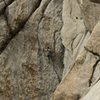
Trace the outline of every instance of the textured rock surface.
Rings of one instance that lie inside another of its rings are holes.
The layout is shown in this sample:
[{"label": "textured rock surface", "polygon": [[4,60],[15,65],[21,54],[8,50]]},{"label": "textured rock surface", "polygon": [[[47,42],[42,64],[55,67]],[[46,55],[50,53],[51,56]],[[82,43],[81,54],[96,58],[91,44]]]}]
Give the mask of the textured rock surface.
[{"label": "textured rock surface", "polygon": [[100,58],[100,28],[99,30],[100,24],[100,3],[99,5],[100,0],[0,0],[0,100],[99,100],[100,98],[100,85],[100,62],[99,64]]},{"label": "textured rock surface", "polygon": [[0,48],[4,48],[3,47],[8,39],[10,38],[9,27],[8,28],[7,23],[3,15],[1,16],[0,17]]},{"label": "textured rock surface", "polygon": [[78,54],[80,51],[80,49],[84,48],[83,45],[83,41],[85,38],[86,36],[87,38],[86,34],[87,36],[86,30],[83,19],[82,18],[82,13],[78,3],[77,0],[65,0],[63,3],[63,11],[62,16],[64,24],[63,25],[62,32],[61,36],[62,34],[62,41],[65,47],[65,55],[64,59],[65,67],[64,74],[70,70],[72,68],[68,67],[71,65],[78,55]]},{"label": "textured rock surface", "polygon": [[40,2],[40,0],[15,0],[14,2],[7,7],[6,11],[8,22],[8,23],[10,26],[12,31],[16,32],[17,31],[21,28],[22,28],[22,27],[32,14],[37,8],[39,6]]},{"label": "textured rock surface", "polygon": [[[100,19],[100,9],[99,11],[100,7],[100,4],[99,3],[95,3],[91,2],[91,0],[81,0],[84,1],[80,4],[80,7],[83,13],[83,17],[85,25],[87,29],[87,31],[93,32],[92,31],[93,29],[96,24]],[[98,0],[92,0],[93,1],[100,1]],[[80,0],[78,0],[80,1],[82,1]]]},{"label": "textured rock surface", "polygon": [[0,14],[3,13],[4,9],[13,1],[15,0],[0,0]]},{"label": "textured rock surface", "polygon": [[98,56],[100,56],[100,41],[99,43],[100,39],[100,22],[98,22],[96,26],[95,26],[91,35],[86,46],[86,49]]},{"label": "textured rock surface", "polygon": [[100,100],[100,81],[94,85],[90,90],[88,94],[87,92],[87,95],[81,100]]},{"label": "textured rock surface", "polygon": [[[6,8],[6,12],[5,14],[9,13],[6,18],[7,18],[8,23],[7,23],[10,28],[11,33],[12,37],[10,39],[8,44],[2,52],[0,56],[0,100],[47,100],[50,98],[50,94],[54,91],[58,83],[61,81],[63,69],[63,64],[64,48],[62,44],[61,39],[60,33],[62,26],[62,0],[57,1],[53,0],[52,1],[48,0],[43,0],[40,2],[40,6],[37,8],[34,5],[37,5],[37,1],[35,0],[29,2],[29,1],[25,0],[25,1],[22,0],[20,1],[15,1]],[[27,23],[21,28],[18,26],[22,24],[20,22],[16,24],[15,19],[17,18],[21,20],[19,21],[24,21],[28,17],[29,17],[26,22]],[[15,34],[16,33],[12,33],[14,31],[11,31],[13,28],[18,30],[19,32]],[[20,8],[21,4],[25,5],[21,12]],[[0,28],[6,28],[2,23],[0,24]],[[1,36],[3,33],[6,37],[6,33],[4,29],[4,34],[1,30]],[[36,9],[34,13],[33,6],[34,7],[35,7],[34,9]],[[17,5],[13,5],[16,3],[14,2],[17,2]],[[32,13],[30,17],[28,16]]]},{"label": "textured rock surface", "polygon": [[[62,37],[62,43],[63,43],[65,48],[64,63],[64,68],[65,68],[63,73],[64,75],[64,77],[61,82],[57,87],[57,88],[52,96],[51,100],[79,100],[85,96],[86,94],[86,97],[82,100],[96,100],[96,97],[98,98],[97,100],[99,100],[99,95],[100,95],[98,91],[98,94],[95,93],[95,95],[93,99],[92,96],[91,92],[94,93],[92,90],[95,90],[95,87],[92,88],[88,94],[88,92],[91,85],[91,87],[97,82],[98,82],[100,76],[99,65],[99,48],[100,44],[99,35],[99,23],[100,25],[99,18],[100,14],[99,13],[99,9],[100,5],[98,4],[93,4],[95,3],[88,1],[90,0],[64,0],[63,4],[63,8],[62,17],[64,23],[63,26],[61,33]],[[93,29],[94,25],[96,27]],[[91,32],[92,30],[92,34]]]}]

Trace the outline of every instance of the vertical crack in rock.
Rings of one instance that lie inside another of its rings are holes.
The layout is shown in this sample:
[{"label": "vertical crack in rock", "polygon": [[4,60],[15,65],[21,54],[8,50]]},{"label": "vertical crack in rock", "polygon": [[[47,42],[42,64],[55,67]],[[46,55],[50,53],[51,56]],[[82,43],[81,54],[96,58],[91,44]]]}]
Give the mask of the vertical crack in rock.
[{"label": "vertical crack in rock", "polygon": [[[53,68],[58,78],[59,84],[61,82],[62,76],[61,77],[57,69],[56,68],[55,63],[55,59],[56,59],[55,56],[55,54],[51,54],[54,56],[52,58],[55,58],[53,61],[52,59],[53,67]],[[61,60],[62,65],[61,65],[63,70],[64,67],[63,62],[65,49],[62,43],[62,48],[61,46],[62,52],[61,53],[63,57],[62,58],[62,62]],[[56,53],[56,40],[55,36],[57,31],[55,31],[53,36],[54,44],[54,53]],[[61,29],[60,28],[60,30],[61,30]],[[62,72],[63,72],[63,71],[62,70]]]},{"label": "vertical crack in rock", "polygon": [[[52,58],[53,68],[58,78],[59,84],[61,80],[59,76],[59,72],[58,74],[55,68],[56,66],[55,67],[55,62]],[[53,36],[54,44],[54,48],[53,46],[54,50],[53,50],[55,54],[56,51],[55,48],[56,44],[55,35],[56,31]],[[53,56],[51,57],[56,57],[54,56],[56,55],[52,54]]]},{"label": "vertical crack in rock", "polygon": [[97,61],[93,66],[93,70],[91,76],[89,80],[89,87],[90,87],[92,83],[92,79],[94,75],[94,73],[98,63],[100,62],[100,59],[98,60]]},{"label": "vertical crack in rock", "polygon": [[[41,86],[43,92],[42,94],[46,92],[47,92],[47,96],[49,91],[49,93],[53,93],[50,91],[54,91],[57,85],[61,80],[62,79],[63,65],[64,51],[64,47],[62,46],[61,39],[60,34],[61,36],[60,30],[61,32],[62,25],[62,21],[60,17],[61,17],[61,5],[58,5],[62,3],[62,0],[61,0],[58,2],[55,1],[57,0],[53,0],[50,2],[49,0],[49,3],[47,7],[42,12],[43,14],[39,22],[38,27],[37,37],[38,43],[38,57],[39,67],[40,65],[39,69],[41,76],[40,80]],[[51,86],[48,87],[47,84]],[[43,88],[44,87],[45,84],[45,87],[47,87],[47,88]],[[45,73],[45,77],[44,75]],[[46,81],[45,79],[46,77]],[[51,76],[48,76],[49,75]],[[45,83],[44,82],[45,80]]]},{"label": "vertical crack in rock", "polygon": [[[59,83],[61,81],[61,77],[62,75],[61,74],[62,72],[59,73],[59,69],[57,69],[57,66],[63,66],[63,57],[61,57],[59,58],[60,52],[62,56],[64,55],[64,49],[63,46],[61,47],[61,52],[60,51],[58,55],[56,54],[56,48],[58,47],[56,45],[57,45],[57,38],[56,38],[57,33],[59,33],[61,30],[62,27],[59,30],[58,29],[57,30],[55,29],[54,33],[50,33],[53,34],[52,38],[53,40],[52,41],[55,41],[53,42],[53,47],[51,47],[52,44],[48,44],[48,52],[49,53],[48,56],[49,57],[53,65],[53,68],[58,78]],[[62,59],[62,61],[60,60],[62,64],[62,65],[58,65],[56,64],[57,61],[56,61],[56,59]],[[53,18],[50,18],[50,22],[52,22]],[[63,69],[63,67],[62,68],[60,68],[60,70]],[[55,4],[56,4],[56,1],[55,1]],[[48,17],[48,20],[49,20],[49,17]],[[59,36],[62,34],[59,34]],[[45,19],[45,16],[44,19]],[[48,41],[51,42],[51,41]],[[53,2],[53,0],[52,1]],[[57,57],[58,56],[58,58]],[[55,12],[56,12],[56,11]],[[52,19],[52,20],[51,19]],[[53,29],[52,29],[53,30]],[[63,44],[62,44],[63,45]]]}]

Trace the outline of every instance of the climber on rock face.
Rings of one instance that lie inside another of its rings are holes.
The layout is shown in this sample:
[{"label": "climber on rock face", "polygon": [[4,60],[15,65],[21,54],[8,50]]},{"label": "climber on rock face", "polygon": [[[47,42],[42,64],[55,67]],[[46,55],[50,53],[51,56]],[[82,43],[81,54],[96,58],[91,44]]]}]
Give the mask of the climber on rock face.
[{"label": "climber on rock face", "polygon": [[92,2],[96,3],[100,3],[100,0],[89,0]]}]

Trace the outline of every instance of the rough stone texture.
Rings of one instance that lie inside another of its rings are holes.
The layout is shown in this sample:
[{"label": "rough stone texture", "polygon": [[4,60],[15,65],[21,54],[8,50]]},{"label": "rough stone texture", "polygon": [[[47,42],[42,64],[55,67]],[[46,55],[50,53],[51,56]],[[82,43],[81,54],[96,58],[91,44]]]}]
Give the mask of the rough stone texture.
[{"label": "rough stone texture", "polygon": [[72,67],[72,69],[66,76],[59,85],[56,90],[51,100],[78,100],[82,97],[85,92],[85,90],[89,87],[90,83],[90,78],[92,74],[93,68],[93,67],[95,64],[97,59],[92,55],[89,53],[85,51],[81,52],[80,56],[78,56],[75,62]]},{"label": "rough stone texture", "polygon": [[4,45],[10,36],[9,31],[9,26],[8,28],[7,23],[3,15],[1,16],[0,17],[0,49],[3,48]]},{"label": "rough stone texture", "polygon": [[100,50],[99,52],[100,46],[100,28],[99,30],[100,24],[100,0],[0,0],[0,100],[99,100],[100,95],[99,91],[100,79]]},{"label": "rough stone texture", "polygon": [[10,26],[12,31],[16,33],[21,27],[22,29],[22,27],[32,14],[37,8],[39,5],[41,0],[15,0],[14,2],[7,7],[6,12],[7,17],[8,21],[8,23]]},{"label": "rough stone texture", "polygon": [[14,0],[0,0],[0,14],[3,13],[4,10],[7,6],[8,5]]},{"label": "rough stone texture", "polygon": [[[57,88],[51,98],[51,100],[79,100],[85,96],[86,94],[86,97],[82,100],[92,100],[92,99],[89,99],[89,96],[91,98],[92,94],[91,93],[92,90],[88,93],[90,86],[92,87],[100,79],[99,62],[99,48],[100,44],[99,35],[99,15],[100,17],[99,10],[100,5],[99,4],[95,4],[92,2],[88,0],[65,0],[63,2],[63,13],[62,11],[63,27],[61,32],[62,38],[62,43],[63,43],[65,48],[64,63],[64,67],[63,78],[61,82],[57,87]],[[96,93],[93,99],[96,100]],[[98,93],[98,99],[100,94]],[[96,27],[93,29],[94,25]],[[97,23],[98,21],[98,25]],[[91,32],[92,30],[92,34]]]},{"label": "rough stone texture", "polygon": [[[11,37],[8,44],[2,52],[0,56],[0,100],[49,100],[51,93],[53,93],[57,85],[61,80],[62,79],[63,67],[64,47],[63,47],[60,33],[62,26],[62,0],[57,1],[55,0],[43,0],[40,2],[40,6],[37,8],[33,5],[37,5],[37,1],[35,0],[31,1],[23,0],[19,1],[17,0],[7,7],[6,11],[7,13],[10,12],[7,16],[7,19],[9,28],[13,29],[13,26],[17,28],[18,28],[19,31],[15,36],[14,32],[13,35],[11,31],[12,39]],[[21,27],[17,26],[22,24],[20,22],[16,24],[15,20],[16,16],[21,21],[25,20],[25,18],[29,17],[27,22],[26,23],[23,28],[19,28]],[[21,11],[20,8],[21,4],[22,4],[25,3],[25,7]],[[35,12],[31,12],[33,8],[34,6],[36,8]],[[30,13],[32,13],[32,14],[29,18]],[[13,5],[16,3],[17,1],[17,5]]]},{"label": "rough stone texture", "polygon": [[90,37],[86,46],[86,49],[90,51],[91,52],[92,52],[96,55],[100,56],[100,41],[99,43],[100,39],[100,20],[94,28]]},{"label": "rough stone texture", "polygon": [[[87,29],[87,31],[93,32],[92,31],[93,29],[96,24],[100,19],[100,4],[91,2],[91,0],[80,0],[78,1],[83,1],[80,5],[81,9],[83,13],[83,17],[85,25]],[[96,1],[96,0],[92,0],[95,1]],[[98,1],[100,0],[97,0]]]},{"label": "rough stone texture", "polygon": [[87,94],[82,100],[100,100],[100,81],[98,81],[90,90]]},{"label": "rough stone texture", "polygon": [[63,14],[62,12],[63,22],[64,22],[61,35],[62,35],[62,40],[63,44],[65,47],[65,52],[64,63],[65,65],[64,74],[68,72],[71,68],[69,67],[73,62],[76,58],[78,54],[80,51],[80,49],[84,48],[83,45],[83,41],[86,35],[87,35],[86,30],[83,19],[82,20],[82,15],[80,7],[77,1],[78,0],[64,0],[63,5]]}]

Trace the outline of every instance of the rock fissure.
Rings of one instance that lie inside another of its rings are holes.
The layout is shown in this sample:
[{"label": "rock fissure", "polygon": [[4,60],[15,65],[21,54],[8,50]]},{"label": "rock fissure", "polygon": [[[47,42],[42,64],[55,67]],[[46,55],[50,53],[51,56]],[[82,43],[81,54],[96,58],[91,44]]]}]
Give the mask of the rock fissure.
[{"label": "rock fissure", "polygon": [[6,2],[5,0],[1,0],[3,1],[5,6],[3,7],[1,12],[0,13],[0,14],[4,14],[6,9],[8,9],[6,8],[14,2],[14,0],[9,0]]},{"label": "rock fissure", "polygon": [[92,79],[94,75],[94,73],[98,63],[100,62],[100,58],[99,60],[97,60],[95,64],[93,66],[93,70],[91,76],[89,80],[89,87],[90,87],[92,83]]},{"label": "rock fissure", "polygon": [[99,0],[0,0],[0,100],[48,100],[99,100],[100,96],[100,42],[100,9]]},{"label": "rock fissure", "polygon": [[100,55],[99,54],[94,52],[90,50],[85,46],[83,47],[89,52],[98,57],[100,57]]},{"label": "rock fissure", "polygon": [[56,67],[55,64],[55,55],[56,49],[55,51],[56,46],[55,48],[56,44],[55,33],[56,33],[55,31],[53,36],[54,44],[53,42],[54,47],[52,48],[54,48],[53,52],[52,56],[53,54],[51,61],[52,59],[53,67],[53,68],[58,78],[59,84],[61,80],[59,76],[59,72],[58,74],[57,71],[55,67]]}]

